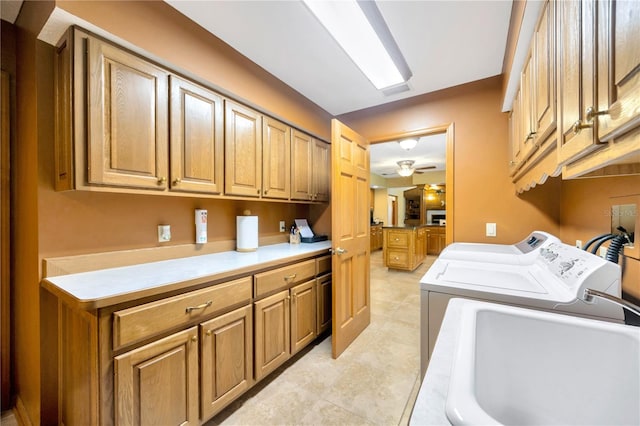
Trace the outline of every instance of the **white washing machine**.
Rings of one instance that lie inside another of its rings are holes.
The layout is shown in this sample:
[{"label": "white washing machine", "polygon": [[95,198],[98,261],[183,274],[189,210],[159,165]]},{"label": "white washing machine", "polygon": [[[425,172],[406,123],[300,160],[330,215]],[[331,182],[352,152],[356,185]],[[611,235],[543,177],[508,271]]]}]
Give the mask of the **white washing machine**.
[{"label": "white washing machine", "polygon": [[455,259],[482,262],[512,264],[528,264],[534,262],[537,257],[540,250],[553,243],[561,243],[560,239],[551,234],[541,231],[534,231],[521,241],[513,245],[474,243],[453,243],[446,247],[439,255],[439,259]]},{"label": "white washing machine", "polygon": [[[624,313],[620,307],[607,301],[595,298],[588,303],[583,300],[584,289],[589,288],[601,291],[617,297],[621,297],[621,271],[620,266],[590,253],[562,243],[554,237],[546,239],[536,244],[526,244],[529,239],[512,246],[462,244],[462,250],[451,249],[445,256],[440,255],[421,280],[421,372],[424,376],[449,299],[458,297],[495,302],[549,311],[620,322],[624,322]],[[532,249],[526,252],[521,249],[523,242]],[[478,248],[477,253],[473,253],[472,247]]]}]

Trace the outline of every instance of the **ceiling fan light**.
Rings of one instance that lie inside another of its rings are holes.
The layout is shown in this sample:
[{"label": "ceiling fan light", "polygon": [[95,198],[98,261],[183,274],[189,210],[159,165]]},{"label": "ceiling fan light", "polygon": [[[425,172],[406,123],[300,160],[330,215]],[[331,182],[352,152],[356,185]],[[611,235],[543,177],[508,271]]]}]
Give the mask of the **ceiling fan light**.
[{"label": "ceiling fan light", "polygon": [[414,148],[417,144],[417,140],[415,139],[405,139],[398,142],[401,148],[408,151]]},{"label": "ceiling fan light", "polygon": [[414,169],[412,168],[401,168],[399,169],[398,170],[398,174],[403,177],[408,177],[412,175],[414,171]]}]

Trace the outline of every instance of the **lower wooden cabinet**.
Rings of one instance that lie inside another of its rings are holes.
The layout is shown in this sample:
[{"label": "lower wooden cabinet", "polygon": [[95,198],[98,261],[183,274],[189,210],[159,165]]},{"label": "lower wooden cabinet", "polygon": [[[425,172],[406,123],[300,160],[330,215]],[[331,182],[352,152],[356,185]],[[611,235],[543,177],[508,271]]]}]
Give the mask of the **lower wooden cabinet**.
[{"label": "lower wooden cabinet", "polygon": [[427,255],[439,255],[446,245],[446,238],[445,227],[435,226],[431,226],[427,228]]},{"label": "lower wooden cabinet", "polygon": [[57,367],[59,385],[58,404],[59,418],[57,423],[69,426],[90,424],[113,425],[178,425],[203,424],[300,350],[315,340],[319,333],[329,329],[331,322],[331,256],[324,255],[266,270],[258,270],[248,275],[231,281],[215,282],[198,289],[156,298],[145,303],[132,300],[94,310],[71,307],[57,298],[58,326],[58,347],[63,348]]},{"label": "lower wooden cabinet", "polygon": [[198,395],[198,335],[196,326],[174,334],[116,357],[114,363],[115,381],[114,385],[115,409],[115,425],[148,425],[152,424],[173,425],[199,424]]},{"label": "lower wooden cabinet", "polygon": [[289,290],[285,290],[254,303],[255,321],[255,380],[259,380],[274,370],[290,357],[290,299]]},{"label": "lower wooden cabinet", "polygon": [[316,321],[317,311],[317,291],[316,280],[312,280],[291,289],[291,355],[295,354],[314,340],[317,336],[317,325]]},{"label": "lower wooden cabinet", "polygon": [[426,255],[426,244],[427,244],[425,227],[421,226],[417,227],[397,228],[383,228],[383,257],[386,268],[399,269],[412,271],[418,267],[423,261]]},{"label": "lower wooden cabinet", "polygon": [[383,248],[383,234],[382,225],[370,225],[370,251],[372,252]]},{"label": "lower wooden cabinet", "polygon": [[220,411],[233,400],[250,388],[253,383],[253,323],[252,306],[248,305],[201,324],[200,325],[201,358],[200,362],[201,372],[200,396],[201,400],[202,420],[206,420],[213,416]]},{"label": "lower wooden cabinet", "polygon": [[331,328],[332,310],[331,312],[332,300],[332,284],[331,273],[318,277],[317,280],[317,335],[319,335]]}]

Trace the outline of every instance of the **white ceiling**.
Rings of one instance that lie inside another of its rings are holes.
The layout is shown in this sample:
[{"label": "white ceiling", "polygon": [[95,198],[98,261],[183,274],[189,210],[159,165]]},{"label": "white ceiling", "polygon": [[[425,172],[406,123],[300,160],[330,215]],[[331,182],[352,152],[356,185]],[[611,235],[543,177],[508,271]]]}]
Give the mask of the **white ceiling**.
[{"label": "white ceiling", "polygon": [[370,148],[370,167],[371,173],[379,175],[385,178],[396,178],[400,177],[397,173],[398,166],[396,162],[404,160],[415,160],[413,168],[418,169],[422,167],[435,166],[435,168],[424,171],[445,171],[446,138],[444,134],[438,134],[420,137],[416,146],[408,152],[402,149],[397,141],[372,144]]},{"label": "white ceiling", "polygon": [[214,1],[164,0],[170,5],[333,115],[337,115],[501,74],[512,4],[512,0],[422,1],[407,1],[397,0],[377,1],[378,7],[413,74],[408,83],[411,90],[387,97],[374,87],[300,1]]}]

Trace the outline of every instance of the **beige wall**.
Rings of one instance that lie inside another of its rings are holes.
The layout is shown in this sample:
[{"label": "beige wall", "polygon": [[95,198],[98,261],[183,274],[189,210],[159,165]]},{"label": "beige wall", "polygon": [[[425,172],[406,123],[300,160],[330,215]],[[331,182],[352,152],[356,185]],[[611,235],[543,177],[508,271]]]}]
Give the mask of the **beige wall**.
[{"label": "beige wall", "polygon": [[[434,127],[453,122],[455,127],[454,156],[454,241],[466,241],[500,243],[511,243],[522,238],[532,229],[545,229],[553,233],[558,233],[559,206],[557,202],[559,187],[553,183],[539,189],[536,194],[518,197],[508,177],[507,116],[500,112],[502,97],[501,79],[497,77],[361,111],[343,115],[337,118],[366,137],[374,140],[386,135]],[[497,222],[497,238],[489,238],[484,235],[486,222]]]}]

